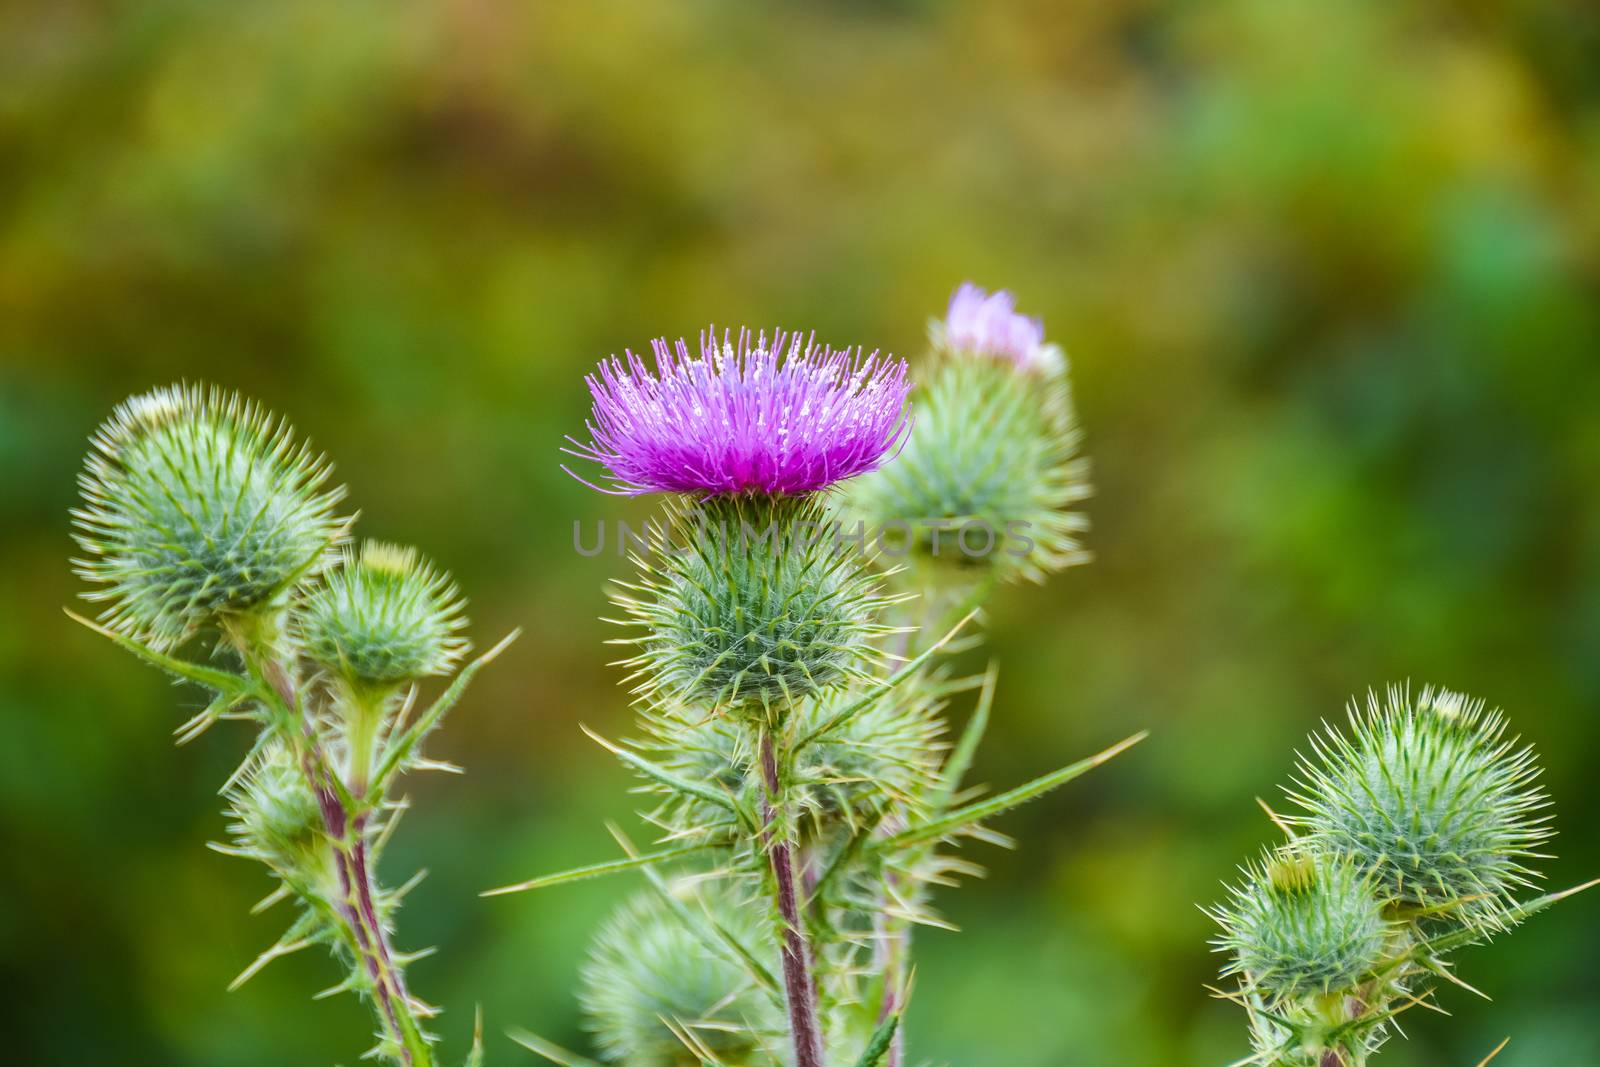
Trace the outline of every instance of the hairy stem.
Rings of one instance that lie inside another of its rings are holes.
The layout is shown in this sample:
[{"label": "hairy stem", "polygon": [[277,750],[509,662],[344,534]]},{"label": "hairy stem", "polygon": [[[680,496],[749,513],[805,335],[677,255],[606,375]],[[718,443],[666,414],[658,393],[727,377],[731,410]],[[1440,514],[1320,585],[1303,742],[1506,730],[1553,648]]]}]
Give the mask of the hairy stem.
[{"label": "hairy stem", "polygon": [[810,952],[800,914],[795,886],[793,848],[786,836],[787,814],[772,731],[762,729],[759,754],[766,791],[763,807],[763,840],[773,871],[778,909],[781,920],[781,960],[797,1067],[824,1067],[820,1026],[818,1022],[816,987],[811,967]]},{"label": "hairy stem", "polygon": [[418,1021],[385,928],[373,902],[373,877],[365,840],[366,814],[349,812],[332,782],[334,771],[321,748],[313,720],[300,701],[298,690],[285,666],[259,647],[242,649],[300,729],[294,740],[302,772],[316,797],[326,832],[333,846],[341,896],[335,904],[340,920],[346,925],[357,958],[354,966],[364,970],[382,1027],[397,1048],[402,1067],[434,1067],[433,1051]]}]

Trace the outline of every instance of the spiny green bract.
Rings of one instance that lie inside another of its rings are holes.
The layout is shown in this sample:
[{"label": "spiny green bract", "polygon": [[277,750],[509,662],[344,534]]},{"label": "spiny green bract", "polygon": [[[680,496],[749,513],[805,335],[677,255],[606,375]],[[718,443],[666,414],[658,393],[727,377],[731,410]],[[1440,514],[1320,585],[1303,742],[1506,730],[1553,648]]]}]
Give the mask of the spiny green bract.
[{"label": "spiny green bract", "polygon": [[1539,877],[1523,863],[1550,836],[1545,795],[1534,785],[1538,772],[1531,750],[1505,737],[1506,723],[1498,711],[1486,712],[1483,703],[1443,690],[1424,689],[1415,700],[1403,688],[1390,688],[1385,702],[1370,692],[1365,711],[1350,707],[1348,736],[1332,728],[1312,740],[1313,756],[1301,760],[1292,799],[1305,810],[1298,819],[1315,847],[1348,854],[1378,877],[1388,895],[1405,908],[1426,912],[1428,916],[1490,931],[1502,928],[1515,891]]},{"label": "spiny green bract", "polygon": [[296,627],[308,658],[357,686],[382,688],[450,671],[468,646],[458,633],[465,625],[459,593],[446,576],[421,559],[416,550],[368,540],[357,555],[346,552],[342,561],[305,600],[296,613]]},{"label": "spiny green bract", "polygon": [[[605,1059],[632,1067],[698,1067],[707,1061],[734,1067],[780,1067],[787,1062],[785,1014],[777,996],[761,989],[735,950],[720,941],[716,926],[757,960],[773,957],[765,909],[758,902],[733,899],[726,890],[708,883],[679,894],[684,913],[672,908],[654,892],[627,900],[600,931],[582,972],[580,994],[588,1025]],[[704,927],[694,929],[685,914]]]},{"label": "spiny green bract", "polygon": [[1210,913],[1224,931],[1213,944],[1232,955],[1223,973],[1240,975],[1248,991],[1261,991],[1277,1001],[1352,989],[1383,960],[1391,931],[1372,878],[1346,859],[1279,851],[1244,869],[1244,882],[1229,888],[1230,899]]},{"label": "spiny green bract", "polygon": [[179,643],[201,627],[266,605],[325,561],[342,528],[333,511],[344,490],[324,490],[330,467],[293,439],[291,429],[253,404],[211,387],[175,385],[126,400],[97,432],[80,484],[86,506],[73,511],[77,541],[89,557],[75,561],[79,576],[105,587],[85,596],[109,604],[102,617],[108,626],[162,649]]},{"label": "spiny green bract", "polygon": [[[795,753],[790,798],[804,839],[821,838],[837,828],[855,828],[874,822],[894,805],[907,812],[917,811],[936,778],[943,751],[942,701],[915,681],[895,689],[809,743]],[[754,811],[765,788],[754,761],[755,741],[748,723],[674,707],[653,710],[644,718],[649,736],[643,745],[659,763],[681,777],[728,791]],[[731,833],[735,816],[725,808],[691,796],[670,793],[651,818],[679,840]],[[805,701],[796,710],[798,736],[806,737],[826,724],[860,694],[849,688]]]},{"label": "spiny green bract", "polygon": [[1086,516],[1068,508],[1089,495],[1087,460],[1074,457],[1082,435],[1076,425],[1065,368],[1022,371],[1005,361],[937,351],[929,374],[915,394],[916,424],[898,457],[846,487],[851,508],[883,542],[885,555],[904,555],[906,540],[918,574],[927,579],[989,576],[1006,581],[1042,581],[1047,574],[1088,559],[1077,538],[1087,527]]},{"label": "spiny green bract", "polygon": [[861,677],[880,658],[871,640],[887,631],[878,619],[887,603],[863,550],[837,540],[826,505],[817,499],[738,496],[676,505],[668,523],[652,527],[648,558],[636,560],[644,571],[636,583],[619,583],[613,599],[644,632],[632,641],[640,651],[626,662],[641,699],[779,720],[798,702]]}]

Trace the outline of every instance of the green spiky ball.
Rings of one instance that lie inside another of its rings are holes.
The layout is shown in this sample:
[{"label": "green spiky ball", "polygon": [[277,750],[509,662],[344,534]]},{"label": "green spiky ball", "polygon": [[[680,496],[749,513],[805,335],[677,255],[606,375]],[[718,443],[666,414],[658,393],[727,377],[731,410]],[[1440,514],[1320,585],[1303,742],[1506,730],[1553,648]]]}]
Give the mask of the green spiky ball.
[{"label": "green spiky ball", "polygon": [[1261,863],[1246,868],[1244,882],[1229,888],[1230,899],[1211,913],[1224,931],[1214,944],[1231,955],[1223,974],[1240,974],[1248,987],[1278,999],[1290,999],[1351,989],[1374,970],[1384,957],[1390,930],[1383,913],[1383,903],[1370,876],[1345,859],[1282,852],[1265,856]]},{"label": "green spiky ball", "polygon": [[79,576],[105,587],[85,596],[108,604],[101,618],[108,626],[162,649],[181,642],[200,628],[260,608],[324,564],[341,528],[333,510],[343,491],[325,489],[330,467],[295,441],[288,426],[235,395],[204,387],[177,385],[129,399],[100,427],[80,482],[85,504],[74,513],[77,540],[87,556],[76,563]]},{"label": "green spiky ball", "polygon": [[680,893],[680,901],[699,930],[652,892],[628,900],[600,930],[581,975],[580,996],[587,1021],[604,1059],[632,1067],[698,1067],[708,1059],[691,1049],[684,1038],[700,1043],[716,1062],[731,1067],[780,1067],[786,1061],[786,1017],[777,996],[762,989],[735,951],[710,932],[716,924],[757,960],[774,958],[764,908],[754,902],[734,899],[727,891],[705,883],[696,890]]},{"label": "green spiky ball", "polygon": [[871,640],[884,632],[879,616],[888,603],[863,551],[837,542],[826,506],[814,498],[722,497],[675,507],[669,522],[654,529],[643,574],[635,583],[619,583],[614,599],[643,633],[634,640],[639,652],[628,661],[637,693],[647,701],[780,720],[794,704],[858,678],[878,659]]},{"label": "green spiky ball", "polygon": [[1004,581],[1042,581],[1048,574],[1089,559],[1078,540],[1088,520],[1071,506],[1090,495],[1087,461],[1076,456],[1080,440],[1064,364],[1022,371],[1007,361],[936,351],[930,370],[913,396],[916,423],[901,453],[878,470],[853,481],[847,489],[850,510],[862,518],[890,557],[906,557],[921,577],[943,581],[989,577]]},{"label": "green spiky ball", "polygon": [[1544,816],[1547,800],[1535,784],[1538,771],[1531,751],[1507,737],[1504,717],[1459,694],[1425,688],[1414,700],[1405,689],[1391,689],[1385,701],[1370,693],[1365,711],[1351,707],[1348,734],[1331,728],[1313,740],[1312,756],[1301,761],[1292,798],[1305,810],[1298,820],[1317,847],[1351,855],[1362,867],[1373,872],[1396,903],[1432,918],[1493,930],[1501,927],[1515,891],[1539,877],[1525,864],[1551,833]]},{"label": "green spiky ball", "polygon": [[296,613],[296,627],[308,658],[355,685],[372,688],[389,687],[451,670],[467,646],[458,633],[464,625],[459,594],[447,577],[420,558],[416,550],[368,540],[358,555],[347,553],[339,566],[307,597]]}]

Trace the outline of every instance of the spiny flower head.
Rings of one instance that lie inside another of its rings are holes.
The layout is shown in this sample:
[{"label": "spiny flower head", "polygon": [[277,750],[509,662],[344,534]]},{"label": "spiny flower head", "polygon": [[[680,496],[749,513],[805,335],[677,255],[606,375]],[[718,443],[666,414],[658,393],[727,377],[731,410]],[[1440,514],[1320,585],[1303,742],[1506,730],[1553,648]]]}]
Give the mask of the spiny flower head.
[{"label": "spiny flower head", "polygon": [[329,572],[298,609],[295,622],[307,656],[316,663],[359,687],[385,688],[450,671],[468,646],[459,633],[465,623],[461,613],[463,602],[449,578],[420,557],[415,549],[368,540],[357,554],[346,552],[339,567]]},{"label": "spiny flower head", "polygon": [[889,630],[878,621],[884,608],[895,600],[885,596],[865,554],[832,538],[830,512],[815,498],[724,497],[673,507],[670,522],[653,527],[648,558],[638,560],[644,572],[635,583],[618,582],[613,598],[642,633],[631,641],[639,651],[623,664],[633,668],[637,694],[646,701],[780,719],[798,702],[864,676],[880,656],[872,641]]},{"label": "spiny flower head", "polygon": [[1045,343],[1042,320],[1017,313],[1013,295],[1006,289],[990,293],[967,281],[953,294],[944,322],[934,321],[931,331],[936,346],[958,353],[993,357],[1009,361],[1016,369],[1052,371],[1062,367],[1063,358],[1059,349]]},{"label": "spiny flower head", "polygon": [[1383,961],[1390,933],[1374,878],[1345,858],[1290,851],[1268,852],[1260,862],[1243,867],[1244,881],[1228,888],[1231,899],[1209,912],[1224,931],[1213,943],[1218,950],[1231,954],[1222,974],[1240,976],[1249,990],[1262,992],[1277,1001],[1352,989]]},{"label": "spiny flower head", "polygon": [[1460,694],[1425,688],[1414,700],[1407,689],[1391,687],[1385,700],[1370,692],[1365,711],[1351,705],[1348,735],[1331,728],[1312,740],[1312,756],[1301,759],[1292,798],[1305,812],[1297,818],[1316,847],[1348,854],[1378,877],[1389,897],[1427,917],[1493,931],[1502,928],[1516,889],[1531,886],[1538,875],[1524,864],[1551,834],[1532,750],[1507,737],[1504,716]]},{"label": "spiny flower head", "polygon": [[601,491],[630,495],[661,491],[713,495],[742,493],[799,494],[812,492],[876,467],[901,441],[909,424],[904,405],[909,388],[905,360],[825,347],[795,334],[740,331],[736,343],[727,332],[718,342],[714,329],[702,334],[699,356],[692,355],[685,341],[654,340],[655,372],[630,351],[625,362],[611,357],[586,379],[593,397],[589,444],[570,438],[569,454],[600,463],[612,479]]},{"label": "spiny flower head", "polygon": [[97,432],[80,483],[85,505],[73,511],[76,538],[87,557],[76,561],[77,574],[104,587],[85,596],[109,604],[102,616],[108,626],[162,649],[177,644],[205,625],[261,608],[325,563],[342,527],[333,510],[344,490],[324,488],[331,467],[295,440],[289,427],[253,404],[211,387],[175,385],[126,400]]},{"label": "spiny flower head", "polygon": [[768,937],[766,909],[753,902],[734,898],[725,888],[704,882],[694,889],[676,887],[679,908],[672,907],[652,892],[628,900],[600,931],[582,972],[580,994],[588,1024],[606,1061],[637,1067],[695,1067],[708,1061],[735,1067],[778,1067],[785,1061],[786,1023],[779,1001],[761,989],[736,950],[724,943],[716,929],[740,946],[751,959],[765,959],[774,954]]}]

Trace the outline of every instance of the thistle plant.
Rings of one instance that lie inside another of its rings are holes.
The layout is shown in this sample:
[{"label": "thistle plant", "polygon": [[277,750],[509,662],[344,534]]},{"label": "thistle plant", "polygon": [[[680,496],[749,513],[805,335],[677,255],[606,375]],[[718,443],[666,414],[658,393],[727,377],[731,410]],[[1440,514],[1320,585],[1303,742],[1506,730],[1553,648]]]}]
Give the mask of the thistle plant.
[{"label": "thistle plant", "polygon": [[[643,874],[649,893],[626,903],[599,936],[584,973],[583,1005],[604,1062],[661,1066],[818,1067],[826,1063],[903,1066],[912,924],[940,924],[929,891],[979,869],[949,848],[967,839],[1007,843],[986,821],[1101,764],[1143,735],[994,797],[962,786],[991,712],[997,672],[958,676],[950,654],[973,645],[972,622],[983,594],[998,580],[1035,578],[1085,557],[1072,536],[1084,523],[1066,508],[1086,492],[1062,358],[1002,292],[989,299],[965,286],[933,335],[932,386],[913,390],[905,361],[823,346],[794,334],[705,333],[697,355],[683,342],[655,341],[653,365],[631,354],[605,361],[588,380],[594,407],[586,441],[570,437],[566,451],[603,469],[585,483],[614,494],[668,493],[666,504],[612,595],[630,652],[620,661],[640,717],[637,737],[619,743],[590,734],[640,777],[655,843],[642,850],[613,826],[624,857],[490,891],[515,892],[629,870]],[[951,576],[937,566],[899,567],[867,523],[889,520],[906,527],[977,515],[1034,538],[1007,560],[972,560]],[[555,1063],[592,1067],[595,1061],[522,1031],[514,1038]],[[954,745],[945,741],[952,702],[976,693],[974,708]]]},{"label": "thistle plant", "polygon": [[1223,995],[1246,1008],[1254,1053],[1240,1063],[1277,1067],[1364,1067],[1396,1028],[1395,1017],[1416,1005],[1430,1006],[1439,980],[1473,989],[1456,976],[1449,958],[1454,951],[1507,931],[1537,911],[1596,883],[1530,898],[1541,876],[1530,865],[1552,832],[1533,750],[1508,737],[1503,715],[1455,692],[1391,687],[1383,698],[1370,692],[1365,707],[1352,703],[1345,731],[1329,726],[1312,740],[1287,793],[1297,812],[1273,818],[1289,839],[1240,871],[1243,877],[1210,913],[1222,930],[1213,945],[1227,956],[1222,975],[1238,983]]},{"label": "thistle plant", "polygon": [[[430,1067],[439,1062],[427,1021],[437,1012],[410,991],[405,967],[424,953],[398,951],[393,941],[394,914],[416,879],[388,888],[377,878],[380,855],[407,804],[398,789],[407,770],[455,768],[424,758],[420,745],[460,697],[469,680],[506,642],[457,671],[465,651],[463,605],[451,581],[411,549],[371,541],[354,550],[347,542],[353,521],[335,513],[345,490],[329,486],[331,466],[260,407],[214,388],[176,385],[130,399],[97,431],[81,482],[85,505],[74,511],[80,575],[99,587],[84,596],[103,605],[99,622],[83,621],[140,659],[210,694],[208,705],[176,730],[182,745],[224,718],[252,724],[256,740],[225,786],[229,840],[212,848],[264,864],[278,885],[255,910],[287,901],[299,910],[284,935],[234,979],[235,989],[273,959],[316,945],[326,946],[349,973],[327,992],[353,991],[372,1004],[378,1037],[367,1055],[409,1067]],[[416,712],[419,683],[454,673],[453,682],[426,710]],[[190,658],[180,653],[200,640],[214,642],[210,657]],[[466,1063],[481,1063],[481,1045],[476,1041]]]}]

